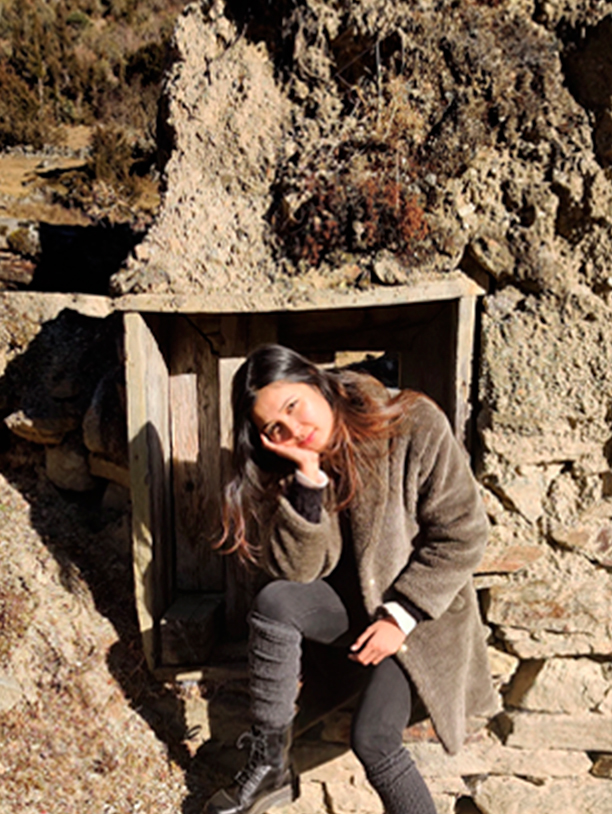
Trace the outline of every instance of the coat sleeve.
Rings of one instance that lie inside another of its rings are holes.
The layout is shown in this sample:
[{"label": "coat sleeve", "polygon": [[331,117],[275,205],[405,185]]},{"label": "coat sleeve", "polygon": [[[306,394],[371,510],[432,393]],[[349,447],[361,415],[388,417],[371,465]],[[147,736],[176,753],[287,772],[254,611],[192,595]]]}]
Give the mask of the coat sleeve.
[{"label": "coat sleeve", "polygon": [[262,564],[265,571],[274,577],[303,583],[310,582],[328,575],[334,569],[340,558],[342,543],[338,515],[323,508],[319,522],[311,522],[299,514],[286,497],[282,495],[265,534],[265,541],[262,546]]},{"label": "coat sleeve", "polygon": [[405,476],[406,488],[417,494],[406,495],[406,505],[415,503],[419,533],[414,543],[414,549],[407,566],[392,585],[395,591],[435,619],[447,610],[459,592],[468,581],[482,558],[488,535],[488,522],[479,491],[463,451],[456,440],[446,417],[438,407],[424,398],[416,411],[405,463]]}]

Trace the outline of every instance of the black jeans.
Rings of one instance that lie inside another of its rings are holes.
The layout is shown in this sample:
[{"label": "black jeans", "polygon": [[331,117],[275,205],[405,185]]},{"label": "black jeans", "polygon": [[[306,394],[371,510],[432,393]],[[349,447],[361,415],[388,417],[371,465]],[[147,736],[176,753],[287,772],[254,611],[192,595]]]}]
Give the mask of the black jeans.
[{"label": "black jeans", "polygon": [[[255,599],[252,612],[265,619],[290,627],[307,640],[346,649],[348,662],[349,647],[369,623],[365,610],[359,606],[348,610],[336,592],[327,582],[320,580],[309,583],[299,583],[280,580],[268,584]],[[349,662],[351,668],[367,671],[370,676],[362,693],[352,721],[351,746],[366,770],[401,749],[403,731],[409,721],[412,704],[412,689],[407,675],[393,657],[388,657],[375,667],[365,667]],[[285,688],[290,694],[294,688]],[[284,691],[278,687],[280,695]]]}]

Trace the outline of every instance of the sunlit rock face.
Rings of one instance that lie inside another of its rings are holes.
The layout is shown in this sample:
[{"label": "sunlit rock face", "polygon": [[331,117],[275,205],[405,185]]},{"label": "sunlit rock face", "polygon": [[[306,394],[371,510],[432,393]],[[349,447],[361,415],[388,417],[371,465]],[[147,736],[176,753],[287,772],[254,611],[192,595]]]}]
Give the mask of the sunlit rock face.
[{"label": "sunlit rock face", "polygon": [[[166,81],[160,142],[169,158],[165,170],[166,196],[157,222],[126,268],[113,278],[114,293],[227,291],[246,299],[269,287],[285,297],[295,286],[336,287],[380,281],[373,268],[380,251],[391,251],[406,269],[482,271],[501,283],[515,281],[528,291],[564,290],[581,280],[602,296],[607,292],[612,189],[606,169],[612,161],[610,3],[491,0],[333,3],[254,0],[248,4],[232,1],[189,4],[175,29],[175,60]],[[365,271],[361,277],[353,273],[355,262]]]}]

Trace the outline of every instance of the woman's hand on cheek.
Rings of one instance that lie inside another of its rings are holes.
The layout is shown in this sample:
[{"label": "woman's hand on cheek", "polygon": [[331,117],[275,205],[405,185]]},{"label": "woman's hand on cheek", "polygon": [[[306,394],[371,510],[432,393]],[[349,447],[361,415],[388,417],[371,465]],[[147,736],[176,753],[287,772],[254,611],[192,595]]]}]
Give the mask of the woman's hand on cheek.
[{"label": "woman's hand on cheek", "polygon": [[361,634],[350,648],[351,652],[349,658],[364,665],[377,665],[385,658],[398,652],[405,639],[405,635],[393,618],[386,618],[375,621]]},{"label": "woman's hand on cheek", "polygon": [[304,474],[312,480],[316,481],[320,467],[320,458],[319,453],[309,449],[302,448],[290,442],[284,443],[273,443],[265,434],[260,433],[261,442],[263,447],[267,450],[294,463],[297,469],[301,470]]}]

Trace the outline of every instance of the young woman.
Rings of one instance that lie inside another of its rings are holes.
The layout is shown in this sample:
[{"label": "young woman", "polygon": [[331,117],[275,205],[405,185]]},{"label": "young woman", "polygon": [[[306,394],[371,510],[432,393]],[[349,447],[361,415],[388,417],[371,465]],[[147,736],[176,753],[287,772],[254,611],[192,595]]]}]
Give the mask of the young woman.
[{"label": "young woman", "polygon": [[[487,536],[487,522],[473,477],[443,413],[428,397],[407,390],[391,398],[387,390],[370,376],[348,371],[323,371],[288,348],[270,345],[254,351],[234,376],[232,396],[234,424],[234,476],[226,493],[225,540],[232,536],[232,549],[245,559],[256,560],[273,579],[257,596],[250,614],[249,662],[253,720],[249,760],[230,788],[218,792],[206,803],[205,814],[260,814],[272,806],[296,799],[296,784],[289,762],[292,723],[298,689],[302,639],[346,649],[347,663],[363,674],[364,687],[353,720],[351,745],[389,814],[436,814],[433,801],[401,738],[418,693],[444,746],[452,754],[464,740],[466,715],[493,713],[497,701],[489,677],[484,637],[471,576],[481,557]],[[257,528],[258,546],[250,537]]]}]

